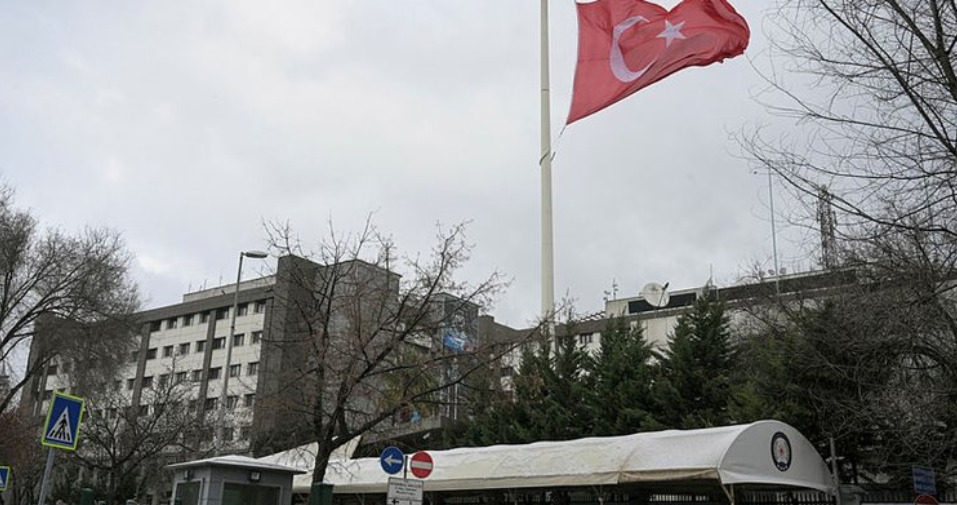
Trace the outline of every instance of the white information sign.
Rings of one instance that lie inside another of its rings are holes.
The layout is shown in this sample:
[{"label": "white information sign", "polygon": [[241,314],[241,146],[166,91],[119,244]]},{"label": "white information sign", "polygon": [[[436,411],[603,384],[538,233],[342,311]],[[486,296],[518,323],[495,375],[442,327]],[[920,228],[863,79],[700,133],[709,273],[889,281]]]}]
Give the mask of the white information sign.
[{"label": "white information sign", "polygon": [[419,480],[408,480],[394,477],[390,477],[388,481],[387,500],[386,505],[421,505],[423,501],[423,488],[424,482]]}]

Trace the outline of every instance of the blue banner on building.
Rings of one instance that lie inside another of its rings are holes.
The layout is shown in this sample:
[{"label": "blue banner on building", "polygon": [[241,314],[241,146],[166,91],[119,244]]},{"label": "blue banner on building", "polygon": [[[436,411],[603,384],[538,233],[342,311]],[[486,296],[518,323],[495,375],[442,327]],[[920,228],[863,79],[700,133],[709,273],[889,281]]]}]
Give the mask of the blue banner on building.
[{"label": "blue banner on building", "polygon": [[443,343],[444,347],[455,352],[463,352],[467,349],[469,340],[467,336],[464,332],[449,329],[444,332],[443,339]]}]

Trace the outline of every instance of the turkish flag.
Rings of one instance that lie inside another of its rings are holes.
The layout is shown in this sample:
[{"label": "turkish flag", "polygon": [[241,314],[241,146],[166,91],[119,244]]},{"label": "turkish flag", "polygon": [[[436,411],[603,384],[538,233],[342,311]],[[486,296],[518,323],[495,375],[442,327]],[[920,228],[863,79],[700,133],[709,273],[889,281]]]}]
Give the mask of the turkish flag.
[{"label": "turkish flag", "polygon": [[599,0],[593,3],[577,3],[579,27],[579,50],[571,108],[566,125],[590,115],[673,73],[690,66],[703,66],[742,54],[747,46],[750,33],[747,23],[726,0],[684,0],[671,10],[643,0]]}]

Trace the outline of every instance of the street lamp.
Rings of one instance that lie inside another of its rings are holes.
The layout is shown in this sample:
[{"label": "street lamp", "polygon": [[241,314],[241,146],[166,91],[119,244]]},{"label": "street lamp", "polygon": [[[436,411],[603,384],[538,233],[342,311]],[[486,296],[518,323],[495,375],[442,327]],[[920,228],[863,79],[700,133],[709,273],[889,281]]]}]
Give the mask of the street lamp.
[{"label": "street lamp", "polygon": [[239,295],[243,263],[243,258],[247,257],[255,259],[263,259],[268,257],[268,253],[258,250],[245,251],[240,253],[237,274],[237,278],[234,293],[229,334],[226,340],[226,356],[222,379],[222,392],[220,398],[220,427],[225,427],[228,392],[228,386],[230,374],[231,356],[237,316]]},{"label": "street lamp", "polygon": [[[768,192],[771,228],[772,250],[772,256],[773,260],[775,289],[776,294],[780,294],[780,288],[779,279],[781,272],[779,268],[778,259],[776,233],[776,224],[774,206],[774,196],[773,189],[772,170],[769,168],[767,172],[768,186]],[[759,173],[755,171],[751,173]]]}]

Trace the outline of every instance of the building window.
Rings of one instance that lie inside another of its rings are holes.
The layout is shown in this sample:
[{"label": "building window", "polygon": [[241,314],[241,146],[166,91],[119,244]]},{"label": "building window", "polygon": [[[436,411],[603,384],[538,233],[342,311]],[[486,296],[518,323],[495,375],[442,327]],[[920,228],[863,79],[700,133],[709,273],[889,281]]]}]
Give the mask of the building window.
[{"label": "building window", "polygon": [[131,378],[126,380],[126,389],[128,390],[132,390],[134,386],[135,380],[136,379]]},{"label": "building window", "polygon": [[150,324],[150,332],[157,332],[161,330],[161,321],[152,321],[148,324]]},{"label": "building window", "polygon": [[248,440],[250,437],[251,432],[251,428],[248,426],[242,426],[240,429],[240,436],[241,440]]},{"label": "building window", "polygon": [[231,378],[239,377],[241,373],[241,364],[233,364],[235,365],[230,365],[229,374]]},{"label": "building window", "polygon": [[183,327],[192,326],[193,322],[193,314],[183,315]]},{"label": "building window", "polygon": [[248,303],[244,303],[237,306],[237,316],[243,316],[247,315],[248,311]]},{"label": "building window", "polygon": [[244,406],[247,407],[252,407],[254,404],[255,398],[255,394],[251,393],[244,395]]},{"label": "building window", "polygon": [[233,347],[239,347],[244,345],[244,334],[238,334],[233,336],[233,344],[232,342]]},{"label": "building window", "polygon": [[225,347],[225,337],[218,337],[213,339],[212,346],[212,350],[217,350],[221,349]]},{"label": "building window", "polygon": [[222,429],[222,437],[223,441],[229,442],[233,440],[233,436],[234,432],[233,428],[229,427],[226,427]]},{"label": "building window", "polygon": [[168,330],[177,328],[177,324],[178,322],[177,318],[173,317],[175,318],[169,318],[166,323],[166,327]]},{"label": "building window", "polygon": [[168,386],[169,382],[169,379],[170,375],[168,374],[161,374],[159,377],[158,384],[160,388],[164,388]]},{"label": "building window", "polygon": [[62,362],[60,366],[60,371],[63,373],[68,373],[70,372],[72,367],[70,362]]},{"label": "building window", "polygon": [[252,376],[257,375],[258,373],[259,366],[259,362],[252,362],[248,364],[247,373],[247,375]]},{"label": "building window", "polygon": [[177,384],[180,384],[186,381],[188,373],[184,371],[185,372],[177,372],[175,378]]},{"label": "building window", "polygon": [[185,355],[189,354],[190,350],[190,343],[180,343],[178,349],[178,354],[181,355]]},{"label": "building window", "polygon": [[210,368],[209,370],[208,377],[210,380],[219,379],[221,376],[222,369],[221,367],[217,367],[215,368]]},{"label": "building window", "polygon": [[113,384],[113,388],[114,390],[118,390],[120,389],[122,385],[122,381],[118,380],[114,380],[112,384]]},{"label": "building window", "polygon": [[501,372],[501,376],[504,377],[510,377],[514,374],[514,370],[511,366],[506,366],[502,368]]},{"label": "building window", "polygon": [[592,343],[592,334],[590,333],[584,333],[579,335],[579,344],[582,345],[587,345],[591,343]]},{"label": "building window", "polygon": [[58,371],[58,369],[57,365],[48,365],[47,370],[47,375],[57,375]]},{"label": "building window", "polygon": [[210,410],[216,410],[218,405],[218,398],[213,397],[215,398],[207,398],[205,402],[205,409],[209,411]]},{"label": "building window", "polygon": [[134,351],[130,353],[129,358],[129,362],[132,363],[136,363],[138,360],[138,351]]},{"label": "building window", "polygon": [[188,401],[187,407],[189,412],[195,412],[198,406],[198,400],[194,399],[192,399]]},{"label": "building window", "polygon": [[205,346],[206,342],[205,340],[201,340],[196,342],[196,352],[204,352],[205,350]]},{"label": "building window", "polygon": [[257,314],[265,312],[266,302],[262,300],[260,301],[255,302],[254,309],[254,313],[258,313]]},{"label": "building window", "polygon": [[229,409],[234,409],[238,404],[238,400],[239,400],[238,396],[232,395],[227,397],[227,402],[226,407]]},{"label": "building window", "polygon": [[229,312],[229,308],[221,308],[223,309],[218,309],[216,312],[216,319],[218,320],[222,320],[227,318]]},{"label": "building window", "polygon": [[151,348],[147,350],[147,352],[146,359],[149,360],[156,359],[157,355],[157,348]]},{"label": "building window", "polygon": [[202,379],[202,370],[193,370],[191,374],[191,378],[193,382],[200,382]]},{"label": "building window", "polygon": [[148,388],[152,386],[153,377],[151,376],[144,376],[141,383],[141,388]]},{"label": "building window", "polygon": [[164,358],[168,358],[172,356],[173,352],[174,346],[170,345],[166,346],[164,346],[162,351],[162,355]]},{"label": "building window", "polygon": [[255,345],[260,343],[262,339],[262,336],[263,332],[261,331],[253,331],[251,334],[251,344]]},{"label": "building window", "polygon": [[209,318],[209,314],[208,312],[204,312],[200,314],[200,323],[207,323]]}]

